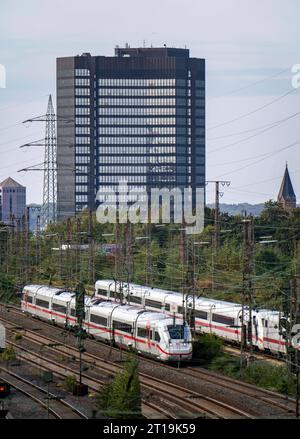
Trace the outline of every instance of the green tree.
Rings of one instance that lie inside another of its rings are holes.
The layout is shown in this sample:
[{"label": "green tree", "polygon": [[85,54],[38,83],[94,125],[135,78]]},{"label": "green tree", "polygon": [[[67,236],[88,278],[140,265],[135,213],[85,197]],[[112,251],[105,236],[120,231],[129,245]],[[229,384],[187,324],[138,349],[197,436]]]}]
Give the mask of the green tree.
[{"label": "green tree", "polygon": [[111,418],[124,419],[128,419],[132,418],[134,419],[142,417],[141,406],[141,395],[138,368],[138,361],[135,359],[131,359],[126,362],[123,370],[117,374],[113,382],[104,387],[102,394],[98,402],[100,409],[102,409],[104,415]]}]

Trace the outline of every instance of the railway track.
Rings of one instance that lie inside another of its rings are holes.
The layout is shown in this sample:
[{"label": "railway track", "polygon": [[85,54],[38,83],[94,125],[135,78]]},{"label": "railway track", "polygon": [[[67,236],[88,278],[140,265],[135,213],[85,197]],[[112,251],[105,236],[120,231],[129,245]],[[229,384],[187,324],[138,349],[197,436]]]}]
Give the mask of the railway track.
[{"label": "railway track", "polygon": [[[252,356],[254,360],[259,360],[267,362],[274,365],[281,365],[285,363],[285,359],[274,354],[274,355],[271,354],[254,351],[252,355],[250,356]],[[229,353],[231,355],[236,357],[240,357],[240,347],[236,346],[232,344],[226,344],[224,347],[224,351]],[[245,353],[250,354],[249,350],[245,349]]]},{"label": "railway track", "polygon": [[[70,367],[62,365],[58,362],[45,357],[45,352],[41,353],[34,351],[32,351],[11,341],[6,342],[18,351],[18,358],[36,367],[40,370],[51,370],[62,379],[65,379],[67,375],[79,374],[79,370],[74,370],[74,366]],[[142,403],[142,411],[146,418],[153,419],[175,419],[176,417],[169,410],[154,402],[144,401]],[[47,347],[49,344],[57,344],[57,340],[49,337],[39,337],[32,331],[26,330],[26,336],[24,333],[22,337],[34,342],[39,346]],[[88,385],[90,390],[97,392],[105,383],[105,381],[95,378],[91,379],[87,374],[82,374],[84,379],[83,382]],[[7,320],[6,323],[6,327],[8,331],[13,331],[16,327]],[[49,349],[56,353],[66,355],[66,352],[60,349],[53,347]],[[74,358],[74,353],[79,355],[77,350],[73,348],[73,351],[69,353],[69,357]],[[111,370],[106,370],[107,373],[111,374]],[[103,369],[101,369],[101,374],[102,376]]]},{"label": "railway track", "polygon": [[[41,406],[48,410],[49,415],[49,419],[87,419],[88,417],[80,410],[51,392],[48,393],[45,389],[13,372],[2,367],[0,367],[0,378],[21,393]],[[49,405],[46,401],[49,397]],[[51,399],[51,406],[50,404]]]},{"label": "railway track", "polygon": [[[141,380],[144,387],[164,399],[168,398],[168,403],[176,404],[180,398],[180,406],[182,410],[192,413],[192,416],[201,416],[206,415],[209,417],[225,418],[240,417],[247,418],[255,417],[255,413],[248,412],[239,408],[207,396],[203,394],[169,382],[163,381],[141,372]],[[187,367],[180,371],[184,376],[214,384],[225,390],[249,397],[254,398],[262,403],[268,404],[278,408],[288,415],[292,414],[294,402],[291,398],[285,399],[283,395],[261,389],[242,382],[218,375],[202,369]],[[85,361],[95,365],[100,369],[108,374],[115,373],[119,370],[115,363],[104,359],[99,359],[99,354],[89,353],[84,354]],[[66,354],[71,355],[77,359],[78,352],[65,344],[60,350],[62,355]],[[175,368],[167,365],[159,364],[153,360],[142,358],[142,361],[149,364],[152,363],[156,367],[169,368],[171,378],[171,373]],[[26,329],[27,337],[38,343],[37,334],[32,330]],[[97,346],[99,352],[99,346],[104,346],[108,349],[113,350],[115,349],[91,340],[88,340],[89,346]],[[57,339],[50,338],[43,335],[44,339],[43,343],[56,343]],[[13,314],[16,313],[28,322],[28,318],[23,315],[20,310],[16,309]],[[50,323],[39,321],[43,325],[47,325],[52,328],[55,328]],[[7,319],[7,322],[13,326],[12,320]],[[34,322],[30,318],[29,322]],[[58,326],[57,330],[62,330]],[[42,337],[39,332],[38,337]]]},{"label": "railway track", "polygon": [[[223,419],[236,418],[252,418],[248,413],[230,405],[195,391],[190,390],[176,384],[164,381],[144,373],[140,373],[140,379],[142,388],[152,394],[158,395],[161,400],[167,402],[167,405],[172,404],[176,417],[181,416],[188,416],[192,418],[205,416]],[[19,353],[19,357],[34,364],[38,360],[39,367],[44,368],[49,368],[51,363],[51,369],[57,374],[61,376],[65,376],[69,373],[74,373],[75,362],[73,367],[62,365],[48,357],[45,360],[45,351],[41,354],[15,342],[9,341],[8,343],[14,347]],[[36,334],[34,331],[26,330],[22,336],[23,338],[39,346],[50,347],[46,350],[60,355],[66,358],[70,358],[78,362],[79,358],[78,350],[67,345],[57,346],[57,340],[47,336]],[[84,353],[83,358],[85,364],[93,368],[94,372],[97,369],[100,373],[109,375],[118,373],[122,367],[111,361],[100,359],[95,355],[90,353]],[[96,391],[104,384],[103,380],[92,378],[86,374],[83,374],[84,382],[92,389]],[[13,331],[14,326],[10,323],[6,323],[7,331]],[[164,410],[163,414],[168,416],[168,412]],[[154,409],[158,410],[157,403]]]},{"label": "railway track", "polygon": [[[199,393],[186,389],[181,386],[155,378],[144,373],[140,373],[140,380],[143,389],[153,394],[158,395],[163,402],[165,400],[173,404],[174,408],[177,406],[177,417],[178,415],[178,407],[180,407],[180,412],[184,410],[184,417],[188,414],[191,418],[207,415],[223,419],[235,417],[250,417],[248,414],[236,408]],[[39,347],[41,345],[45,346],[50,345],[49,349],[52,353],[61,355],[65,358],[71,358],[74,362],[72,366],[62,365],[48,356],[49,352],[43,351],[42,355],[35,350],[22,346],[14,342],[8,342],[18,353],[18,357],[33,364],[38,363],[39,367],[46,370],[50,368],[56,374],[64,377],[70,374],[79,373],[78,368],[79,353],[76,349],[68,346],[54,347],[55,339],[26,332],[25,338]],[[103,375],[103,371],[106,375],[117,374],[122,367],[106,360],[101,360],[93,354],[83,354],[83,358],[85,365],[93,368],[94,373]],[[84,373],[82,375],[84,383],[91,389],[97,392],[104,385],[105,381],[99,379]],[[149,403],[152,409],[153,404]],[[157,403],[155,409],[158,410]]]}]

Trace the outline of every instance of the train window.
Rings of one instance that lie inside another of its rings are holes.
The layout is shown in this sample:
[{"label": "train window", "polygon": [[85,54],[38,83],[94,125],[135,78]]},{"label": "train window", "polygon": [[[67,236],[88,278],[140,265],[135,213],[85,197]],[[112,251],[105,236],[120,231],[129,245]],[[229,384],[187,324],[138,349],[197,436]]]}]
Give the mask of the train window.
[{"label": "train window", "polygon": [[148,334],[146,329],[144,328],[138,328],[137,335],[138,337],[147,338],[148,338]]},{"label": "train window", "polygon": [[184,307],[180,306],[178,306],[177,311],[179,314],[184,314],[185,312]]},{"label": "train window", "polygon": [[92,314],[90,316],[90,322],[96,323],[101,325],[103,326],[107,326],[107,318],[97,315],[93,314]]},{"label": "train window", "polygon": [[49,302],[44,300],[40,299],[37,298],[36,300],[36,304],[37,306],[49,309]]},{"label": "train window", "polygon": [[168,325],[168,328],[170,339],[183,339],[184,337],[184,325]]},{"label": "train window", "polygon": [[[73,308],[71,308],[70,311],[71,316],[76,317],[76,310]],[[85,311],[84,314],[83,318],[85,319]]]},{"label": "train window", "polygon": [[160,302],[149,299],[146,299],[145,304],[147,306],[159,309],[163,308],[162,307],[162,303]]},{"label": "train window", "polygon": [[132,333],[132,326],[128,324],[118,321],[114,320],[113,323],[115,331],[116,329],[124,332],[131,333]]},{"label": "train window", "polygon": [[208,314],[207,312],[199,310],[194,310],[194,317],[196,318],[200,318],[206,320],[207,320]]},{"label": "train window", "polygon": [[26,299],[27,303],[33,303],[33,297],[31,296],[27,296]]},{"label": "train window", "polygon": [[103,302],[103,299],[99,299],[97,300],[93,300],[92,304],[93,302],[93,305],[97,305]]},{"label": "train window", "polygon": [[119,292],[113,292],[112,295],[113,298],[121,300],[123,296],[123,294]]},{"label": "train window", "polygon": [[131,296],[130,294],[129,299],[130,303],[135,303],[140,304],[142,303],[142,299],[139,297]]},{"label": "train window", "polygon": [[229,326],[233,326],[234,324],[234,318],[229,317],[227,316],[216,314],[212,314],[212,321],[215,322],[224,324]]},{"label": "train window", "polygon": [[155,341],[160,342],[160,336],[158,332],[156,330],[155,332]]},{"label": "train window", "polygon": [[97,294],[104,296],[108,296],[108,291],[105,289],[106,290],[102,289],[99,288],[97,291]]},{"label": "train window", "polygon": [[55,311],[65,314],[66,314],[66,307],[62,305],[56,303],[52,303],[52,310]]},{"label": "train window", "polygon": [[166,303],[165,303],[165,307],[164,305],[165,311],[170,311],[170,304]]}]

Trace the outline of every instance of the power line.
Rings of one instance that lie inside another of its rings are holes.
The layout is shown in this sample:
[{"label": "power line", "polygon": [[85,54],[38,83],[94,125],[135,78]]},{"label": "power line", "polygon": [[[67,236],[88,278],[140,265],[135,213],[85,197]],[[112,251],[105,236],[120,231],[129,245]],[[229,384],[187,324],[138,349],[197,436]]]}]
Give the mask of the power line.
[{"label": "power line", "polygon": [[255,131],[261,130],[268,127],[272,126],[276,126],[289,120],[299,115],[300,113],[300,112],[295,112],[289,116],[276,121],[265,124],[258,127],[233,133],[225,135],[207,139],[208,141],[219,140],[225,138],[231,137],[244,134]]},{"label": "power line", "polygon": [[277,73],[254,82],[242,87],[236,89],[231,91],[231,92],[224,94],[220,96],[212,97],[211,99],[221,98],[225,96],[225,97],[239,92],[254,86],[258,84],[262,83],[279,76],[284,73],[286,72],[290,72],[290,68],[289,68],[281,70]]},{"label": "power line", "polygon": [[241,115],[233,119],[211,127],[208,127],[208,130],[211,130],[216,129],[223,126],[228,125],[235,122],[247,117],[266,108],[283,99],[289,95],[293,93],[295,93],[296,89],[292,89],[286,93],[259,107],[247,113]]},{"label": "power line", "polygon": [[300,112],[297,113],[289,117],[284,119],[282,122],[279,122],[268,127],[257,133],[240,140],[234,142],[221,147],[219,147],[208,152],[208,154],[211,154],[218,151],[222,150],[222,151],[232,146],[239,145],[237,144],[243,143],[269,131],[273,129],[274,128],[276,128],[286,121],[291,119],[297,115],[299,115],[300,113]]},{"label": "power line", "polygon": [[271,152],[265,157],[258,160],[254,162],[237,169],[231,171],[218,176],[217,178],[219,178],[225,176],[229,174],[231,175],[231,174],[235,173],[252,166],[259,163],[280,152],[286,150],[295,146],[299,144],[300,143],[300,139],[290,144],[285,147],[279,149],[273,152]]}]

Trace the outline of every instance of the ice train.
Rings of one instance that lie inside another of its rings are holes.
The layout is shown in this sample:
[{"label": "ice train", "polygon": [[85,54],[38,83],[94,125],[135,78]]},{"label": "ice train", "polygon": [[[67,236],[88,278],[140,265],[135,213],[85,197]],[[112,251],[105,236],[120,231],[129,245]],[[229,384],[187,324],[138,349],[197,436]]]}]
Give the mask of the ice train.
[{"label": "ice train", "polygon": [[[146,309],[159,311],[171,316],[189,318],[192,314],[194,319],[196,332],[203,333],[212,333],[227,341],[240,344],[242,331],[241,325],[242,315],[242,308],[241,304],[211,299],[203,297],[183,296],[182,293],[133,284],[122,283],[111,280],[100,280],[95,283],[95,297],[105,300],[110,300],[116,303],[121,303],[134,304]],[[245,324],[243,329],[246,339],[249,343],[251,331],[250,330],[250,323],[252,326],[252,342],[254,347],[261,351],[271,352],[280,356],[284,356],[286,352],[286,341],[280,332],[280,324],[281,316],[279,312],[265,309],[257,309],[252,311],[252,323],[249,322],[248,313],[246,307],[244,320]],[[300,332],[293,336],[293,346],[300,350]]]},{"label": "ice train", "polygon": [[[182,361],[190,360],[192,356],[192,343],[190,328],[180,317],[172,317],[156,311],[142,309],[133,305],[117,303],[94,297],[85,297],[85,306],[84,328],[87,333],[97,339],[135,350],[137,352],[165,362]],[[41,285],[28,285],[23,288],[21,304],[22,311],[36,317],[70,328],[74,327],[77,323],[75,307],[75,293],[52,287]]]}]

